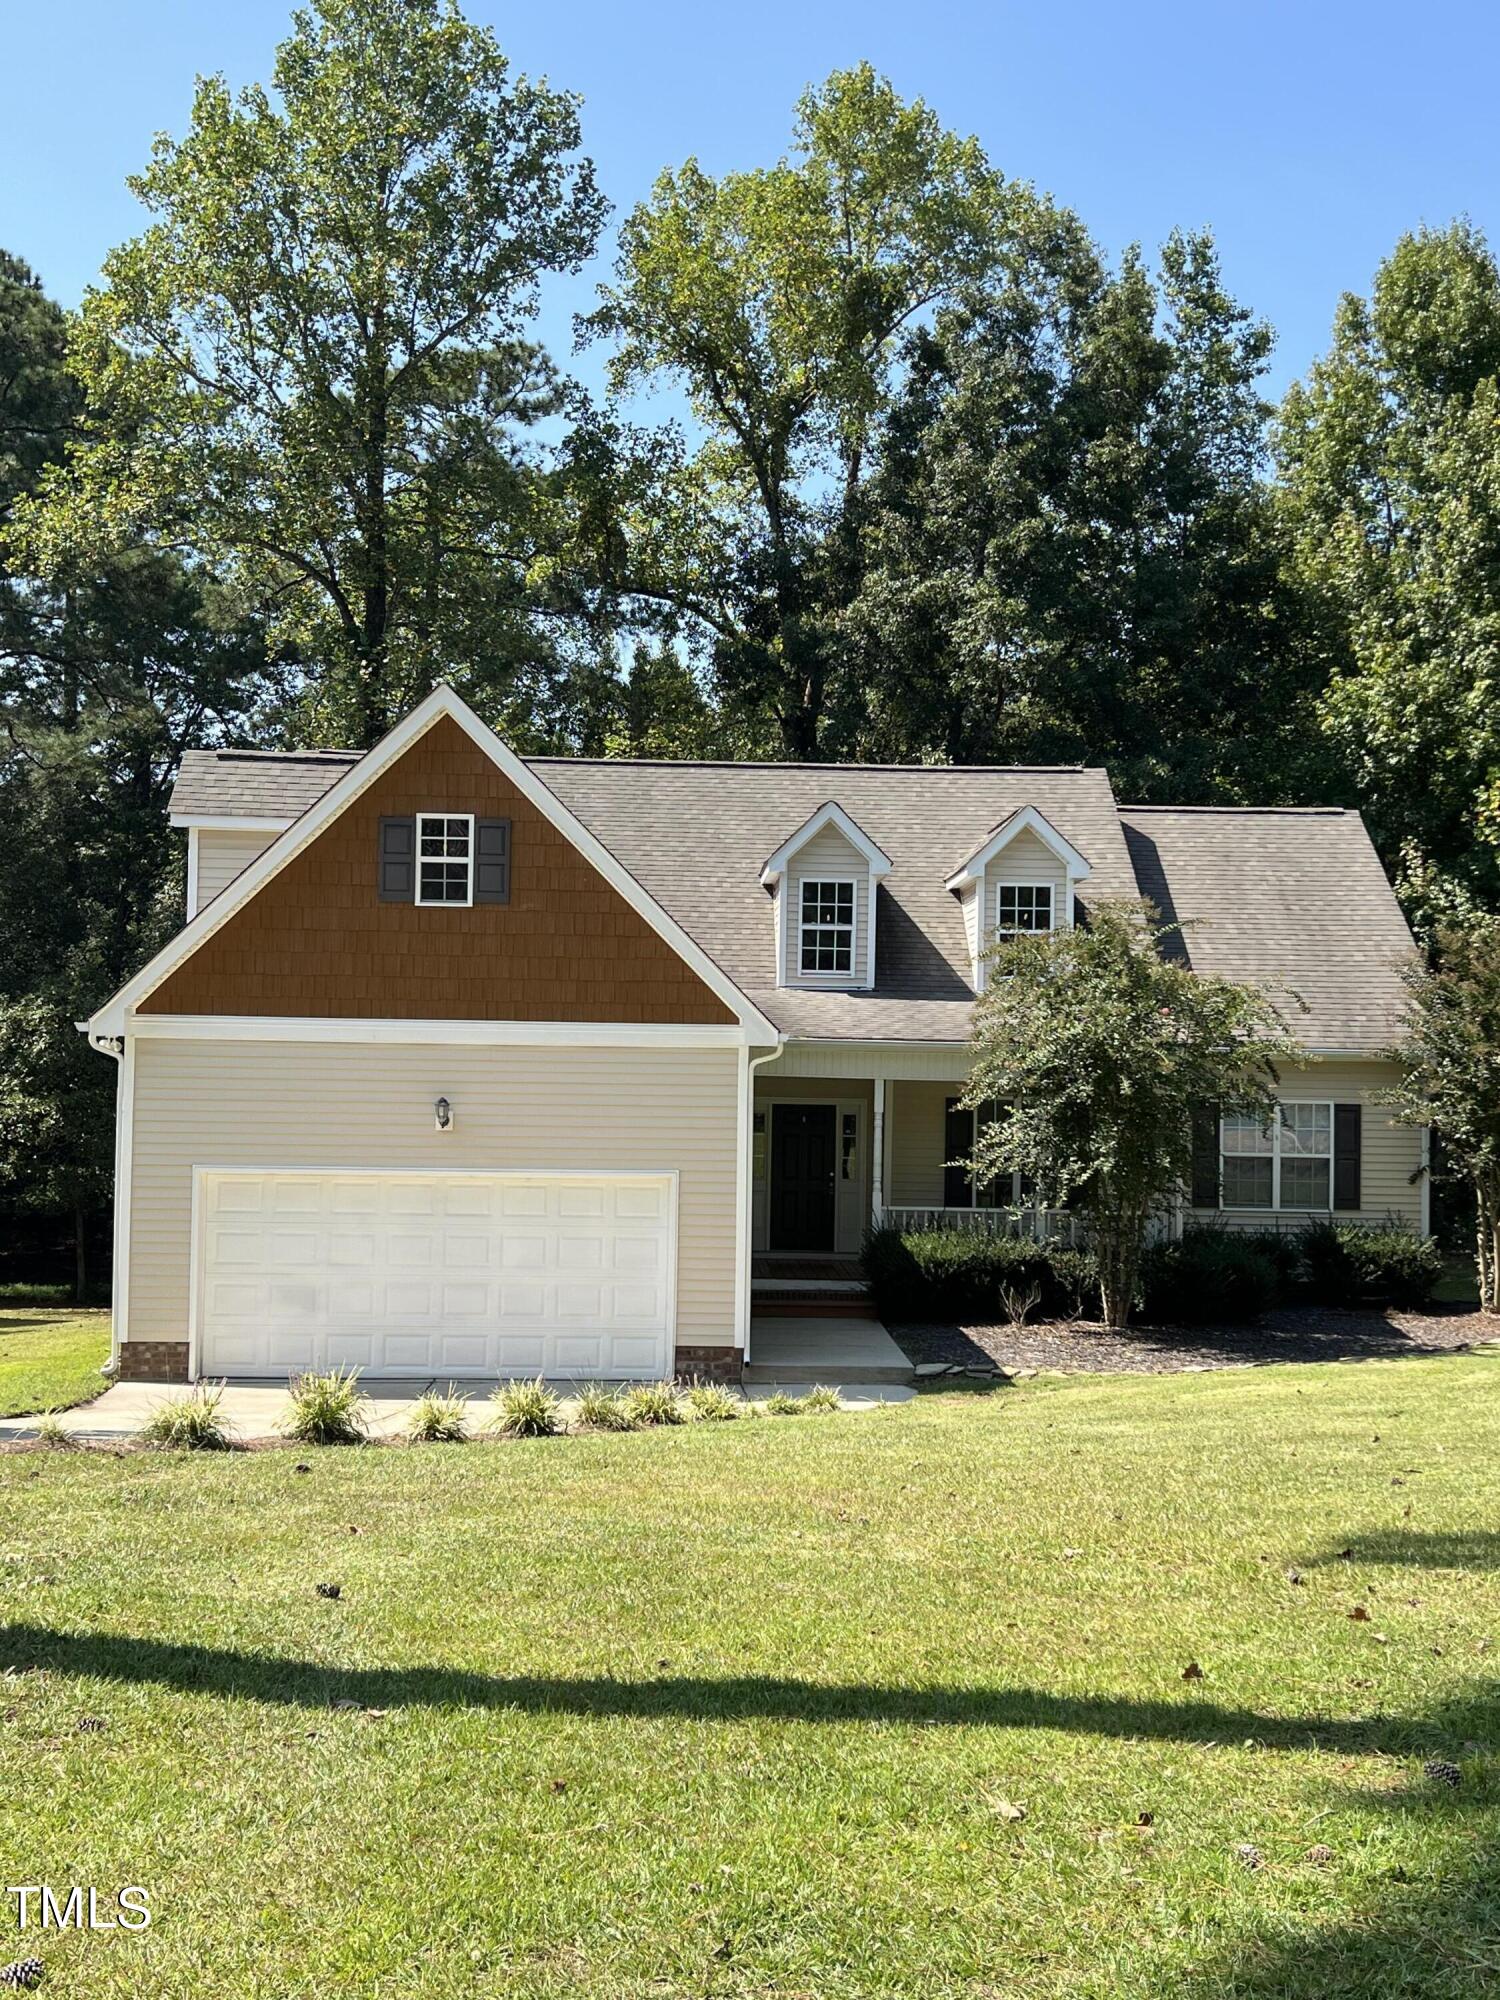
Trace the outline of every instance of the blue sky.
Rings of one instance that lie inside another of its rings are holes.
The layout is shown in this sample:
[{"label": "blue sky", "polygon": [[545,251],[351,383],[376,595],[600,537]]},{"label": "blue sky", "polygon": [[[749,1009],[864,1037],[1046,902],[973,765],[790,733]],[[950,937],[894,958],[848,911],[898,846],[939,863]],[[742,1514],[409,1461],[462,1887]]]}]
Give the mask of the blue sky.
[{"label": "blue sky", "polygon": [[[617,211],[644,195],[657,169],[695,153],[710,171],[767,162],[784,149],[798,91],[833,68],[868,57],[907,95],[923,95],[952,127],[978,135],[997,166],[1070,202],[1106,247],[1157,243],[1174,224],[1213,226],[1233,289],[1275,324],[1279,340],[1271,382],[1279,389],[1324,347],[1340,292],[1362,288],[1401,230],[1461,214],[1500,232],[1500,152],[1494,141],[1500,10],[1453,0],[1398,6],[1383,1],[1053,0],[1053,5],[947,0],[895,7],[880,0],[759,0],[751,7],[580,0],[566,8],[507,10],[470,0],[469,15],[491,22],[518,67],[582,94],[585,141]],[[184,129],[195,73],[222,69],[234,84],[265,78],[291,9],[279,0],[56,0],[8,8],[0,89],[0,244],[28,259],[62,300],[75,303],[107,249],[139,226],[124,177],[145,161],[154,131]],[[591,298],[591,280],[550,287],[541,332],[561,357],[570,347],[571,313]]]}]

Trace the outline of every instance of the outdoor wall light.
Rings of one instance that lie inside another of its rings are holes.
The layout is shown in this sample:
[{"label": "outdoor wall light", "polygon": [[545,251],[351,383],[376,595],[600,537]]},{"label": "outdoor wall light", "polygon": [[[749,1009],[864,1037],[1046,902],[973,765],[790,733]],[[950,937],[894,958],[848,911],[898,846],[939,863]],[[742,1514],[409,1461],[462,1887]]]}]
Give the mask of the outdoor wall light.
[{"label": "outdoor wall light", "polygon": [[440,1096],[434,1103],[435,1125],[439,1132],[451,1131],[453,1124],[453,1112],[449,1100],[444,1096]]}]

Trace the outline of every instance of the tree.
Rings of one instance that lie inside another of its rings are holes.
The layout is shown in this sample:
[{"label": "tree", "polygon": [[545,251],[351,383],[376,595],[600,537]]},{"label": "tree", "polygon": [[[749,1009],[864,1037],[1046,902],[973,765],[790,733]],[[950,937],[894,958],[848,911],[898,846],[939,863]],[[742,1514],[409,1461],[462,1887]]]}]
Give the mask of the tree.
[{"label": "tree", "polygon": [[1321,704],[1322,726],[1354,777],[1382,853],[1414,878],[1434,869],[1493,908],[1500,895],[1500,458],[1500,268],[1481,234],[1465,222],[1406,236],[1378,271],[1369,300],[1347,295],[1338,308],[1331,351],[1285,399],[1277,437],[1284,507],[1298,562],[1326,614],[1327,689]]},{"label": "tree", "polygon": [[[44,575],[0,558],[0,842],[13,863],[0,873],[0,1192],[11,1211],[72,1221],[80,1292],[87,1278],[83,1254],[88,1222],[107,1206],[113,1138],[113,1074],[74,1028],[181,922],[181,843],[166,825],[166,794],[182,748],[246,723],[266,686],[259,635],[229,607],[213,605],[171,556],[139,548],[84,553]],[[81,397],[64,364],[66,319],[24,265],[0,254],[0,529],[62,455],[80,422]]]},{"label": "tree", "polygon": [[666,375],[684,383],[702,439],[692,449],[679,432],[629,432],[611,414],[594,417],[593,459],[611,486],[611,505],[601,510],[599,556],[603,576],[637,619],[707,637],[720,690],[731,705],[772,718],[786,756],[816,758],[834,663],[826,607],[851,595],[858,546],[854,525],[873,423],[888,399],[901,328],[994,265],[1012,215],[1032,203],[990,168],[976,141],[949,134],[921,100],[908,105],[865,64],[808,91],[797,108],[793,156],[769,168],[712,178],[693,160],[665,174],[622,227],[616,277],[582,330],[616,342],[610,373],[616,393]]},{"label": "tree", "polygon": [[1126,1325],[1133,1304],[1141,1248],[1149,1219],[1171,1208],[1191,1186],[1193,1112],[1204,1103],[1269,1119],[1274,1114],[1277,1065],[1298,1053],[1270,996],[1254,988],[1195,973],[1171,951],[1179,927],[1161,924],[1149,904],[1102,900],[1089,908],[1087,926],[1007,940],[994,947],[988,983],[975,1008],[967,1105],[1001,1107],[977,1135],[971,1170],[980,1184],[1016,1170],[1032,1179],[1050,1206],[1076,1201],[1098,1260],[1104,1316],[1111,1327]]},{"label": "tree", "polygon": [[906,384],[877,435],[861,589],[845,624],[859,663],[846,733],[864,755],[971,762],[1081,760],[1106,763],[1126,795],[1157,800],[1294,799],[1326,786],[1307,767],[1317,673],[1263,473],[1268,406],[1261,392],[1271,333],[1227,293],[1210,238],[1176,234],[1165,244],[1156,278],[1133,251],[1113,270],[1074,218],[1038,216],[990,282],[973,288],[912,336]]},{"label": "tree", "polygon": [[491,32],[469,25],[446,0],[317,0],[276,54],[273,96],[257,86],[233,97],[221,76],[200,80],[186,139],[159,138],[150,167],[130,184],[154,219],[141,237],[111,254],[74,330],[71,356],[87,396],[87,431],[20,518],[21,544],[39,568],[138,535],[183,554],[257,610],[272,640],[311,672],[316,727],[367,744],[441,672],[466,676],[474,698],[523,736],[558,667],[537,619],[529,575],[555,535],[555,485],[518,451],[517,431],[558,409],[559,386],[543,355],[519,338],[543,272],[575,270],[592,249],[603,212],[570,97],[512,76]]},{"label": "tree", "polygon": [[1443,1156],[1452,1172],[1473,1186],[1477,1215],[1476,1258],[1481,1304],[1486,1311],[1500,1311],[1500,917],[1480,915],[1463,924],[1444,924],[1436,932],[1434,957],[1428,962],[1414,962],[1402,970],[1407,992],[1402,1041],[1386,1054],[1401,1065],[1401,1080],[1384,1097],[1402,1121],[1431,1128],[1442,1140]]}]

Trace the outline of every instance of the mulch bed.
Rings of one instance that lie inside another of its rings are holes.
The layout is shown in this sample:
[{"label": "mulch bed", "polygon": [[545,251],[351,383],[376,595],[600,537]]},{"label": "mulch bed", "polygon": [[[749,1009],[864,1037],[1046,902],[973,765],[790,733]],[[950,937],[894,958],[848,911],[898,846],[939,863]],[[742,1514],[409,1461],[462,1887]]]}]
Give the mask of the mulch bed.
[{"label": "mulch bed", "polygon": [[1042,1321],[1015,1328],[994,1326],[896,1325],[888,1330],[914,1365],[945,1363],[983,1374],[1029,1371],[1166,1373],[1295,1362],[1387,1358],[1462,1350],[1500,1339],[1500,1316],[1452,1306],[1420,1310],[1402,1309],[1349,1311],[1311,1307],[1286,1308],[1243,1327],[1183,1328],[1133,1325],[1124,1335],[1087,1322]]}]

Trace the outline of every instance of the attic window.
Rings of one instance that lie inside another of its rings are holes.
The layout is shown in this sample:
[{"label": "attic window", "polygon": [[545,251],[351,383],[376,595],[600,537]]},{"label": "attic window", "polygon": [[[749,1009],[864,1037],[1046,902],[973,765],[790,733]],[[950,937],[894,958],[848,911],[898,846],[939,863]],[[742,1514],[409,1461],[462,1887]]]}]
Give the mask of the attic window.
[{"label": "attic window", "polygon": [[1020,884],[1001,882],[996,887],[996,931],[1002,936],[1047,932],[1053,929],[1053,894],[1051,885]]},{"label": "attic window", "polygon": [[474,815],[417,814],[418,869],[415,901],[420,905],[471,905],[473,896]]},{"label": "attic window", "polygon": [[802,975],[851,974],[853,965],[855,886],[852,880],[808,880],[801,883],[799,968]]}]

